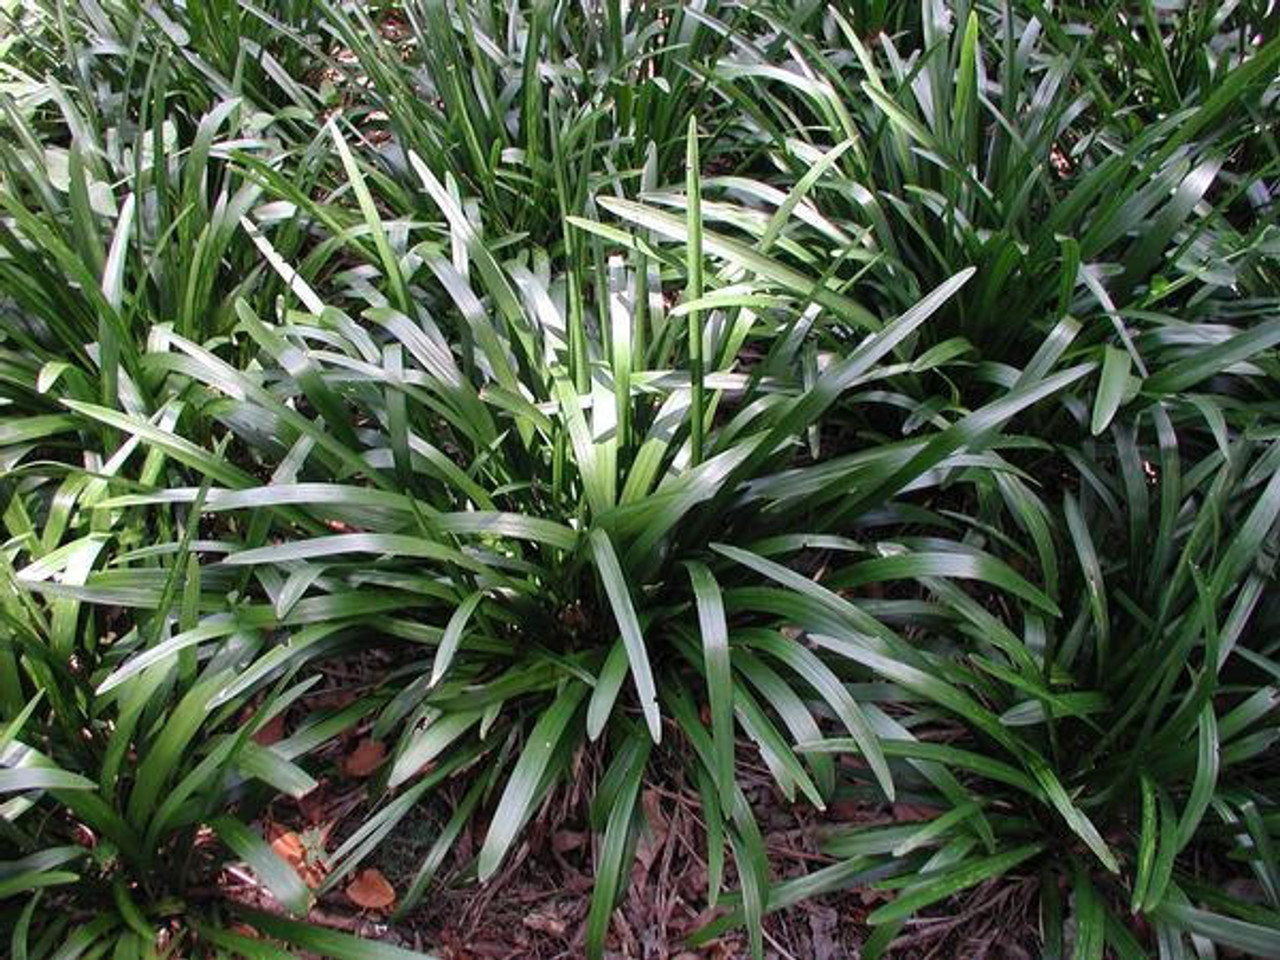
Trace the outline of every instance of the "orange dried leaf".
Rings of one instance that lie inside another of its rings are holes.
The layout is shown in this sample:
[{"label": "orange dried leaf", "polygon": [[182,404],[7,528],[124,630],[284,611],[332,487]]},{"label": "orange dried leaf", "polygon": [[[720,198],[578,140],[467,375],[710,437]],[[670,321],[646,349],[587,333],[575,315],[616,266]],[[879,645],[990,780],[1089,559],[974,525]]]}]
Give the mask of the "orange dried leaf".
[{"label": "orange dried leaf", "polygon": [[284,738],[285,732],[285,718],[283,712],[273,717],[254,734],[252,739],[260,746],[271,746]]},{"label": "orange dried leaf", "polygon": [[360,872],[348,886],[346,892],[349,899],[357,905],[365,909],[380,910],[392,906],[396,899],[395,889],[381,872],[375,868],[369,868]]},{"label": "orange dried leaf", "polygon": [[356,748],[345,760],[343,764],[343,770],[347,775],[355,777],[367,777],[382,763],[386,754],[386,748],[382,742],[367,738],[360,741]]},{"label": "orange dried leaf", "polygon": [[314,864],[308,864],[299,868],[298,872],[300,876],[309,889],[316,890],[323,884],[328,872],[322,863],[316,863]]},{"label": "orange dried leaf", "polygon": [[297,870],[305,864],[305,847],[299,835],[292,831],[286,831],[279,834],[271,843],[273,851]]}]

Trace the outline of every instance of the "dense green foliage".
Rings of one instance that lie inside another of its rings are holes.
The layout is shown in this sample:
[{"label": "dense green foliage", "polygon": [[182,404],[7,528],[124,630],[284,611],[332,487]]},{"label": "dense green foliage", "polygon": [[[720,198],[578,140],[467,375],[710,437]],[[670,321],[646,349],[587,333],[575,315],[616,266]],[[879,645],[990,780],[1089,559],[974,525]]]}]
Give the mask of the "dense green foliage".
[{"label": "dense green foliage", "polygon": [[[0,911],[13,957],[151,956],[158,926],[177,917],[180,955],[288,956],[233,931],[238,909],[192,888],[221,861],[245,863],[297,921],[252,917],[280,942],[339,957],[409,955],[302,923],[315,895],[250,825],[272,797],[315,788],[314,750],[360,723],[393,745],[364,825],[332,853],[324,890],[344,882],[429,792],[454,779],[466,788],[399,909],[422,899],[469,818],[488,823],[468,876],[493,877],[541,805],[593,750],[604,766],[591,803],[597,875],[585,937],[598,957],[643,824],[640,785],[679,768],[700,787],[710,903],[726,908],[697,938],[743,923],[759,955],[763,914],[812,895],[869,883],[897,893],[870,916],[872,957],[919,911],[1007,871],[1037,875],[1045,958],[1207,957],[1218,947],[1280,956],[1280,614],[1271,585],[1280,535],[1280,147],[1280,12],[1270,3],[808,2],[637,3],[44,0],[0,6],[0,829]],[[834,828],[823,842],[832,862],[801,878],[777,879],[735,765],[759,759],[788,800],[824,809],[833,798],[904,799],[938,813],[925,823]],[[396,668],[352,703],[322,707],[309,695],[325,661],[388,649]],[[287,711],[291,733],[265,746],[253,734]]]}]

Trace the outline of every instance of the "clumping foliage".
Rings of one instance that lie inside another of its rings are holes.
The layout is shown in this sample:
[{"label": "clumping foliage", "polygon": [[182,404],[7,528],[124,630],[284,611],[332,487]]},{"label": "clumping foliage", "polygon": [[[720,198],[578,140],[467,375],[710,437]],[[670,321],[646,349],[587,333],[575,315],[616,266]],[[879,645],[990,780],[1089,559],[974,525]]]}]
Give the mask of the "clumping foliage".
[{"label": "clumping foliage", "polygon": [[[278,956],[411,957],[408,948],[329,929],[308,914],[331,889],[412,911],[456,854],[463,882],[485,883],[501,871],[548,800],[599,768],[588,790],[596,876],[581,946],[601,958],[646,820],[641,787],[679,772],[701,795],[710,919],[691,946],[738,927],[761,957],[765,914],[838,889],[881,890],[861,956],[876,957],[953,895],[1004,876],[1034,878],[1044,958],[1280,956],[1280,614],[1273,573],[1280,542],[1280,6],[1260,0],[1219,3],[857,0],[850,2],[463,0],[0,0],[0,951],[15,957]],[[309,877],[261,829],[274,798],[308,796],[324,773],[318,749],[353,730],[389,748],[358,760],[369,787],[360,822]],[[838,797],[927,809],[925,820],[838,823],[819,837],[823,858],[805,876],[777,876],[739,767],[765,767],[785,803],[826,811]],[[369,858],[446,786],[454,799],[408,889],[392,890]],[[378,651],[390,665],[350,698],[317,697],[326,667]],[[270,910],[219,896],[215,879],[230,864],[262,884]],[[475,850],[455,849],[466,824],[478,827]]]}]

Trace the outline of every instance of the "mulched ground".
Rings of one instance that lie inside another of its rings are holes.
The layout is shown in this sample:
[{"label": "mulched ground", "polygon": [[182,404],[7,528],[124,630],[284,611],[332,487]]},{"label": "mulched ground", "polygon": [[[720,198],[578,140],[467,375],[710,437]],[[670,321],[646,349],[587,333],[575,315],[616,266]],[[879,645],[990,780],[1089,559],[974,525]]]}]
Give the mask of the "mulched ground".
[{"label": "mulched ground", "polygon": [[[581,956],[590,888],[590,836],[563,826],[555,832],[541,831],[500,877],[485,887],[443,887],[414,918],[418,940],[448,960],[557,960]],[[729,959],[750,956],[741,931],[694,950],[684,940],[714,915],[702,909],[706,901],[706,868],[697,798],[689,793],[649,787],[643,798],[651,833],[641,842],[629,889],[614,915],[607,957],[653,960]],[[1026,924],[1035,882],[1023,880],[981,888],[936,918],[906,927],[890,956],[907,960],[953,957],[1030,960],[1034,933]],[[863,920],[889,896],[866,888],[819,897],[768,917],[765,930],[766,956],[778,960],[833,960],[858,957],[869,930]],[[797,828],[786,804],[776,803],[778,818],[791,824],[765,833],[771,858],[778,877],[803,873],[827,862],[813,850],[819,820]]]},{"label": "mulched ground", "polygon": [[[487,824],[480,815],[463,831],[435,885],[411,914],[393,923],[382,914],[355,906],[340,883],[319,901],[311,921],[432,953],[445,960],[552,960],[582,956],[596,842],[586,818],[591,788],[600,772],[591,751],[583,751],[570,784],[553,793],[533,819],[500,874],[481,886],[462,875],[483,840]],[[638,843],[630,883],[612,919],[608,943],[610,960],[686,960],[749,957],[745,936],[740,930],[693,950],[686,938],[717,914],[707,910],[705,834],[697,792],[674,764],[667,781],[645,783],[640,799],[648,827]],[[888,956],[905,960],[963,957],[979,960],[1027,960],[1034,956],[1035,879],[1007,878],[976,890],[904,928]],[[306,847],[296,866],[316,883],[323,879],[323,852],[333,850],[369,816],[364,731],[356,730],[332,741],[318,753],[331,761],[318,789],[300,801],[279,797],[257,823],[283,856]],[[898,822],[932,816],[933,812],[901,803],[893,806],[839,798],[823,813],[805,804],[792,804],[779,794],[766,770],[742,763],[738,775],[764,834],[775,880],[809,872],[831,861],[818,851],[822,832],[836,825]],[[869,931],[864,918],[892,895],[863,887],[816,898],[768,916],[765,929],[766,956],[778,960],[832,960],[859,957]],[[466,784],[453,782],[418,804],[360,867],[377,869],[398,892],[406,890]],[[223,890],[229,899],[271,910],[270,898],[245,870],[224,873]],[[348,677],[380,672],[365,664],[341,674]],[[332,676],[327,691],[356,692]],[[726,856],[726,888],[735,887],[731,857]],[[268,740],[285,734],[283,723],[262,738]],[[741,758],[753,756],[744,743]]]}]

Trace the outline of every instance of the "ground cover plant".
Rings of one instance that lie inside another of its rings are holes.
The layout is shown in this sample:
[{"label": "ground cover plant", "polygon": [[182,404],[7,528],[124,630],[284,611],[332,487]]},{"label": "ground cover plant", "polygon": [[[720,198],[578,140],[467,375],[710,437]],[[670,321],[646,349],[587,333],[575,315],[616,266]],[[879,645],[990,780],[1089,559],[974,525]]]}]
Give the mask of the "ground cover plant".
[{"label": "ground cover plant", "polygon": [[[1277,227],[1280,12],[1273,4],[818,3],[402,2],[47,0],[0,4],[0,520],[0,939],[14,957],[445,955],[418,923],[442,888],[491,892],[549,835],[555,810],[580,817],[593,882],[562,948],[591,957],[631,954],[622,907],[668,796],[695,805],[699,902],[681,948],[786,955],[776,917],[847,890],[865,897],[844,954],[1184,958],[1280,955],[1277,608],[1272,587],[1280,526],[1280,232]],[[1017,888],[1009,936],[968,934],[956,898]],[[427,840],[392,884],[375,865],[420,830]],[[780,864],[778,833],[805,844],[802,872]]]}]

